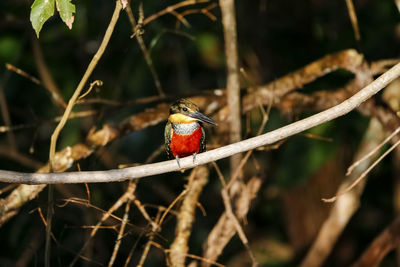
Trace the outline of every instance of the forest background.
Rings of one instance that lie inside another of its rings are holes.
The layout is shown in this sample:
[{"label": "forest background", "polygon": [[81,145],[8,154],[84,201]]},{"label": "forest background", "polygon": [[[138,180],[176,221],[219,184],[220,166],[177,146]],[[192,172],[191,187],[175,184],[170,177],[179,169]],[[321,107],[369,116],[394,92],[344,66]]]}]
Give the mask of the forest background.
[{"label": "forest background", "polygon": [[[0,2],[0,169],[24,173],[73,172],[69,177],[78,177],[76,172],[112,170],[164,161],[164,129],[170,103],[181,97],[190,99],[219,124],[214,128],[206,126],[208,156],[217,155],[212,150],[273,131],[322,111],[343,103],[383,74],[391,80],[378,84],[381,91],[344,116],[297,131],[241,154],[220,156],[218,161],[181,172],[170,172],[127,181],[106,183],[70,183],[61,179],[53,186],[6,183],[7,172],[0,171],[0,216],[1,266],[210,266],[349,266],[400,266],[400,152],[398,139],[400,102],[399,58],[400,52],[399,0],[293,1],[210,1],[206,0],[164,1],[119,1],[20,0]],[[352,164],[374,149],[378,149],[356,165]],[[199,155],[199,163],[205,163],[208,159]]]}]

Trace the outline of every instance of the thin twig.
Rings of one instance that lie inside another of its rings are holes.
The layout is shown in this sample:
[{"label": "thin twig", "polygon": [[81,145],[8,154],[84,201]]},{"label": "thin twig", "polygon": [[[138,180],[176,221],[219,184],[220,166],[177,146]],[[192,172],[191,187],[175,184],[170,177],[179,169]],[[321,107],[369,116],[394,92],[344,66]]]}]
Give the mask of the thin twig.
[{"label": "thin twig", "polygon": [[84,93],[80,96],[79,95],[78,100],[80,100],[87,96],[92,90],[94,87],[95,86],[99,87],[103,85],[103,82],[100,80],[95,80],[95,81],[91,83],[89,89]]},{"label": "thin twig", "polygon": [[113,252],[108,265],[109,267],[113,266],[114,263],[124,234],[125,227],[128,221],[129,213],[131,202],[129,199],[126,203],[125,211],[124,214],[120,228],[120,230],[117,237]]},{"label": "thin twig", "polygon": [[177,9],[185,6],[192,5],[196,4],[209,2],[211,0],[187,0],[185,1],[179,2],[173,5],[171,5],[164,9],[144,19],[143,24],[145,25],[158,18]]},{"label": "thin twig", "polygon": [[[156,216],[155,220],[156,224],[156,226],[155,228],[152,224],[152,230],[149,237],[142,254],[138,264],[137,267],[142,267],[146,259],[153,241],[155,234],[160,228],[160,224],[161,210],[159,209]],[[125,265],[126,267],[128,262],[129,264],[128,258]]]},{"label": "thin twig", "polygon": [[5,193],[13,189],[18,185],[16,184],[10,184],[8,185],[7,185],[1,188],[0,191],[0,195]]},{"label": "thin twig", "polygon": [[[58,122],[60,121],[62,117],[60,116],[55,117],[55,118],[38,122],[25,124],[16,125],[8,126],[0,126],[0,133],[8,132],[13,131],[22,130],[30,128],[36,128],[43,124],[49,123]],[[99,113],[95,110],[86,110],[84,111],[72,112],[69,117],[68,119],[79,118],[93,116]]]},{"label": "thin twig", "polygon": [[[230,218],[233,217],[229,214],[227,210],[212,230],[208,240],[210,240],[210,236],[224,236],[223,241],[217,243],[219,247],[217,249],[209,247],[206,252],[206,255],[210,255],[208,250],[212,250],[214,251],[212,256],[216,258],[223,249],[227,243],[233,236],[237,232],[241,236],[237,229],[238,227],[235,221]],[[225,185],[225,182],[222,178],[221,182],[228,193],[229,188],[233,185],[237,183],[240,171],[246,163],[248,159],[252,154],[253,150],[249,150],[246,154],[241,160],[239,165],[236,169],[231,178],[228,185]],[[262,133],[268,120],[269,113],[272,105],[271,106],[271,102],[268,106],[268,111],[266,112],[261,104],[259,104],[262,115],[262,122],[257,134],[258,135]],[[248,194],[247,190],[243,190],[244,186],[237,186],[241,190],[236,194],[232,195],[233,191],[230,191],[231,195],[227,194],[228,198],[234,197],[237,198],[236,203],[236,207],[240,203],[240,199],[237,195],[242,196]],[[226,234],[226,229],[229,228],[228,225],[221,229],[221,221],[225,214],[229,220],[231,220],[231,224],[232,230],[231,234]],[[253,265],[257,264],[254,257],[247,244],[246,239],[241,239],[245,247],[249,252]],[[243,218],[243,212],[237,209],[235,219],[237,215]],[[220,177],[222,177],[222,173],[220,172],[218,167],[215,162],[213,162]],[[225,203],[226,199],[225,192],[222,192]],[[217,233],[222,230],[225,233]],[[230,204],[230,202],[226,204]],[[247,198],[250,199],[250,197]],[[250,205],[250,203],[247,204]]]},{"label": "thin twig", "polygon": [[115,211],[131,198],[134,193],[136,189],[136,183],[134,182],[130,182],[127,190],[114,204],[102,217],[100,220],[93,229],[90,234],[89,238],[87,239],[82,247],[71,262],[69,266],[72,267],[86,248],[91,240],[97,232],[100,227],[104,221],[108,219],[112,214]]},{"label": "thin twig", "polygon": [[[73,252],[73,251],[62,246],[57,240],[53,234],[52,232],[51,235],[51,236],[54,242],[60,247],[68,251],[69,252]],[[47,226],[47,224],[46,219],[45,219],[40,207],[37,210],[42,221],[45,226],[46,228]],[[84,260],[92,263],[96,263],[98,265],[104,266],[98,262],[96,262],[90,259],[89,258],[82,255],[80,255],[80,258]]]},{"label": "thin twig", "polygon": [[143,216],[148,222],[152,227],[153,228],[157,228],[158,226],[158,224],[154,221],[151,218],[144,207],[138,199],[132,193],[131,198],[131,199],[137,207],[142,214]]},{"label": "thin twig", "polygon": [[[6,98],[4,94],[3,81],[0,84],[0,107],[1,115],[5,124],[6,127],[11,127],[12,123]],[[17,145],[14,133],[12,131],[8,131],[10,132],[7,132],[7,137],[10,148],[14,150],[17,150]]]},{"label": "thin twig", "polygon": [[361,40],[360,32],[358,24],[358,22],[354,6],[353,1],[354,0],[346,0],[346,3],[348,10],[349,15],[353,29],[355,37],[356,42],[359,43]]},{"label": "thin twig", "polygon": [[192,27],[191,26],[189,22],[185,19],[183,15],[182,15],[178,12],[174,10],[170,12],[170,13],[176,17],[179,22],[180,22],[188,28]]},{"label": "thin twig", "polygon": [[132,27],[133,36],[131,37],[135,36],[141,50],[144,56],[146,63],[148,66],[153,77],[159,96],[164,97],[165,95],[164,91],[163,91],[159,77],[155,68],[149,52],[146,46],[142,36],[143,19],[144,19],[142,3],[139,6],[139,19],[137,24],[132,11],[130,5],[127,5],[126,9],[125,9]]},{"label": "thin twig", "polygon": [[62,119],[57,126],[54,131],[51,137],[50,149],[49,156],[49,161],[51,168],[54,164],[54,159],[56,148],[57,140],[60,133],[67,121],[70,114],[71,113],[76,101],[97,64],[104,52],[107,46],[119,17],[120,12],[122,8],[121,1],[117,0],[115,7],[114,12],[103,39],[96,53],[93,57],[87,69],[73,95],[70,99],[63,115]]},{"label": "thin twig", "polygon": [[[80,82],[73,95],[70,99],[61,120],[55,129],[51,137],[49,156],[50,173],[54,172],[55,156],[57,140],[59,135],[61,131],[65,125],[77,99],[98,62],[105,50],[111,37],[113,31],[119,16],[122,6],[121,2],[117,0],[113,15],[102,42],[98,50],[94,56]],[[45,265],[46,267],[50,266],[50,238],[52,215],[52,207],[51,207],[53,200],[52,186],[49,186],[48,213],[48,227],[50,229],[46,229],[46,238],[45,261]],[[34,40],[34,44],[37,44],[34,48],[38,48],[38,43]]]},{"label": "thin twig", "polygon": [[342,191],[341,191],[334,196],[334,197],[326,199],[327,198],[323,198],[321,199],[325,202],[333,202],[337,200],[337,198],[345,194],[354,188],[362,179],[366,177],[369,172],[384,158],[400,144],[400,140],[399,140],[394,144],[386,151],[374,162],[371,165],[371,166],[366,169],[352,184]]},{"label": "thin twig", "polygon": [[171,210],[180,199],[187,193],[188,189],[189,188],[185,188],[171,203],[168,207],[164,212],[160,220],[159,224],[160,226],[162,225],[164,220],[168,214],[169,212],[170,214]]},{"label": "thin twig", "polygon": [[[107,211],[100,208],[99,207],[92,204],[86,199],[74,198],[63,199],[64,203],[60,205],[57,206],[59,207],[63,207],[71,203],[77,204],[80,205],[91,208],[100,212],[101,213],[106,214],[107,218],[105,219],[112,218],[122,223],[122,218],[119,217],[109,212],[113,212],[121,206],[127,201],[126,196],[121,196],[113,206]],[[94,229],[98,228],[100,229],[105,228],[109,228],[116,229],[119,224],[118,225],[108,226],[100,226],[96,224],[96,225],[83,226],[80,228],[87,229]],[[131,228],[137,228],[137,227],[129,223],[128,223]],[[140,229],[136,229],[139,231],[143,230],[141,227]],[[102,216],[103,220],[104,220],[104,215]],[[92,238],[93,236],[89,237]]]},{"label": "thin twig", "polygon": [[143,230],[139,235],[136,241],[129,252],[129,253],[125,262],[124,267],[127,267],[129,264],[132,258],[134,252],[142,237],[143,237],[145,233]]},{"label": "thin twig", "polygon": [[[300,266],[303,267],[315,267],[322,266],[324,262],[330,254],[341,234],[352,217],[359,207],[360,205],[360,198],[366,182],[365,178],[354,189],[338,199],[331,207],[329,215],[322,225],[311,247],[307,253]],[[376,118],[372,118],[366,131],[363,136],[362,141],[357,152],[353,158],[357,159],[361,158],[379,144],[385,137],[384,129]],[[344,179],[337,191],[340,192],[346,188],[363,172],[367,169],[368,165],[374,161],[374,157],[369,157],[364,164],[358,166],[348,179]]]},{"label": "thin twig", "polygon": [[50,260],[51,262],[51,236],[52,232],[51,231],[52,227],[52,223],[54,211],[53,203],[54,199],[54,185],[50,186],[48,186],[47,215],[46,216],[47,220],[46,229],[45,250],[45,267],[50,267],[51,265]]},{"label": "thin twig", "polygon": [[45,89],[49,91],[51,97],[54,102],[63,109],[67,106],[57,85],[52,76],[44,58],[44,57],[39,41],[36,37],[33,37],[32,40],[33,49],[33,53],[36,65],[43,84]]},{"label": "thin twig", "polygon": [[16,73],[21,76],[26,78],[32,82],[38,85],[41,85],[41,81],[37,78],[23,70],[11,64],[7,63],[5,65],[7,69]]},{"label": "thin twig", "polygon": [[191,14],[200,13],[204,14],[206,16],[213,21],[215,21],[217,20],[216,16],[209,11],[217,7],[219,5],[216,3],[211,3],[211,4],[204,8],[202,8],[186,10],[180,13],[182,17],[184,17]]},{"label": "thin twig", "polygon": [[350,175],[355,168],[364,161],[370,157],[374,154],[393,138],[396,135],[400,132],[400,127],[399,127],[394,131],[378,145],[368,153],[365,155],[360,159],[353,163],[348,169],[346,173],[346,176]]},{"label": "thin twig", "polygon": [[225,208],[226,213],[228,217],[232,222],[235,228],[238,235],[246,249],[249,255],[252,262],[252,266],[258,266],[258,264],[252,251],[249,245],[249,242],[239,221],[235,215],[232,208],[231,202],[228,191],[227,185],[223,176],[223,175],[218,166],[214,161],[213,165],[216,170],[222,186],[221,193],[223,200]]}]

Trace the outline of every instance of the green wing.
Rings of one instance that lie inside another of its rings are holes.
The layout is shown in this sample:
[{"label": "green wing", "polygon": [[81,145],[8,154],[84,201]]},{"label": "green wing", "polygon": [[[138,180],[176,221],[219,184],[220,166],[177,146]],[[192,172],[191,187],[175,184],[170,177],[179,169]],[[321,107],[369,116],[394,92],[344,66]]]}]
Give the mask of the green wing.
[{"label": "green wing", "polygon": [[206,144],[205,131],[203,127],[201,125],[200,128],[201,126],[202,136],[200,142],[200,146],[199,153],[201,153],[205,151],[206,149]]},{"label": "green wing", "polygon": [[172,127],[171,122],[168,121],[166,125],[164,133],[165,145],[165,149],[167,156],[169,159],[173,159],[173,157],[172,152],[170,148],[171,140]]}]

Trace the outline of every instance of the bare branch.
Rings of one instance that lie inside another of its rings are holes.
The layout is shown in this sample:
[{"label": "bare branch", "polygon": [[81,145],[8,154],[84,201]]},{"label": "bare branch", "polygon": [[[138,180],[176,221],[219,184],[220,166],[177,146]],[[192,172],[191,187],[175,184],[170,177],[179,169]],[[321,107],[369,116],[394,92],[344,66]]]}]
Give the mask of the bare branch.
[{"label": "bare branch", "polygon": [[[227,80],[226,84],[227,90],[227,101],[230,115],[229,120],[230,142],[233,143],[241,140],[241,112],[240,89],[239,64],[238,48],[237,41],[236,22],[235,5],[233,0],[220,0],[219,3],[221,9],[225,43],[225,53],[227,72]],[[231,170],[232,174],[239,163],[241,159],[241,155],[239,154],[230,158]]]},{"label": "bare branch", "polygon": [[[187,169],[221,159],[239,153],[247,151],[276,142],[346,114],[360,105],[390,83],[400,75],[400,64],[397,64],[363,89],[348,99],[337,105],[331,108],[304,119],[259,136],[251,138],[200,154],[196,158],[196,162],[193,163],[192,157],[187,157],[180,160],[180,164],[183,169]],[[107,182],[120,181],[145,177],[180,170],[175,160],[161,162],[123,169],[103,171],[94,171],[76,172],[47,174],[43,173],[24,173],[4,170],[0,171],[0,181],[7,182],[34,184],[74,183]]]},{"label": "bare branch", "polygon": [[129,199],[126,204],[125,211],[122,222],[115,244],[113,252],[108,265],[110,267],[112,267],[114,263],[119,249],[121,244],[124,233],[125,228],[127,223],[129,219],[129,213],[131,202]]},{"label": "bare branch", "polygon": [[61,131],[65,125],[72,110],[78,98],[86,83],[100,59],[104,52],[107,46],[119,17],[120,12],[122,8],[121,1],[117,0],[116,3],[113,15],[107,29],[101,44],[98,50],[90,62],[88,67],[76,89],[74,93],[70,99],[61,120],[54,131],[51,137],[50,149],[49,153],[50,171],[53,167],[57,141],[59,135]]}]

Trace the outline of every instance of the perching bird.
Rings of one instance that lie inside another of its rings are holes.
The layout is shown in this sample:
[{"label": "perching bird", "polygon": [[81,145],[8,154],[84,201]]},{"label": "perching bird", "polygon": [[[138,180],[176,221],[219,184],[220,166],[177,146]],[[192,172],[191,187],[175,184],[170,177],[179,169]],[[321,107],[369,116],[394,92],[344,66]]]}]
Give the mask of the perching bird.
[{"label": "perching bird", "polygon": [[217,125],[212,119],[199,112],[199,108],[193,103],[185,99],[180,99],[171,105],[170,110],[170,114],[166,125],[164,134],[166,151],[169,158],[175,158],[180,168],[179,159],[193,154],[193,161],[195,161],[196,154],[203,152],[205,149],[206,144],[205,139],[205,133],[202,124],[204,122],[214,125]]}]

